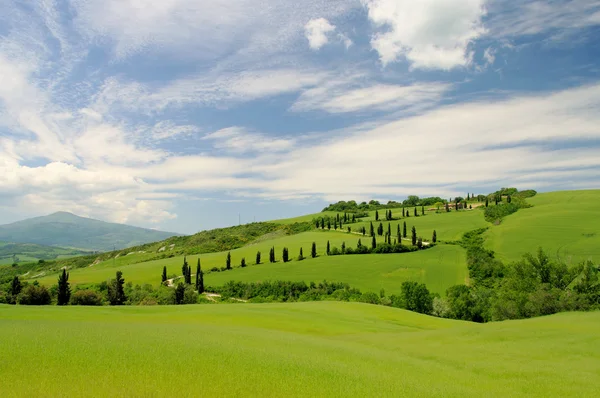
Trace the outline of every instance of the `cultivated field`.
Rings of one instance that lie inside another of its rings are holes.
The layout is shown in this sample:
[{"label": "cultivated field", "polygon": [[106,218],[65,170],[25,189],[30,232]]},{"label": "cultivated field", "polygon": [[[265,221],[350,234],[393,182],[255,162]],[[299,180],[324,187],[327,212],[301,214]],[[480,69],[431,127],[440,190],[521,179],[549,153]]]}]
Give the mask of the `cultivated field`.
[{"label": "cultivated field", "polygon": [[483,325],[435,318],[392,308],[355,303],[315,302],[287,304],[250,304],[108,308],[0,306],[0,374],[2,378],[2,396],[241,396],[410,396],[503,397],[596,396],[600,386],[600,313],[569,313],[528,320],[493,323]]}]

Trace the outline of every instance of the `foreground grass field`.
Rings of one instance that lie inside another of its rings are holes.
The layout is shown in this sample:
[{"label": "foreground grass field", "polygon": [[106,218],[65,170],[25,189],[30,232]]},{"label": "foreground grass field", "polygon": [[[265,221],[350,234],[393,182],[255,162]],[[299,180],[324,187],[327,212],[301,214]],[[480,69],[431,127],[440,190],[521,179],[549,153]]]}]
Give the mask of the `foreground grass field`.
[{"label": "foreground grass field", "polygon": [[589,259],[597,263],[600,259],[600,190],[583,190],[581,191],[564,191],[539,194],[527,201],[534,206],[527,209],[521,209],[516,213],[505,218],[500,225],[491,227],[486,234],[486,246],[496,252],[499,258],[506,261],[519,260],[524,253],[535,251],[541,245],[549,255],[560,258],[570,264]]},{"label": "foreground grass field", "polygon": [[355,303],[320,302],[318,303],[204,305],[172,307],[79,308],[75,307],[0,307],[0,377],[3,397],[20,396],[271,396],[451,396],[455,397],[508,396],[595,396],[600,388],[600,340],[598,333],[600,313],[570,313],[535,319],[481,325],[433,318],[392,308]]}]

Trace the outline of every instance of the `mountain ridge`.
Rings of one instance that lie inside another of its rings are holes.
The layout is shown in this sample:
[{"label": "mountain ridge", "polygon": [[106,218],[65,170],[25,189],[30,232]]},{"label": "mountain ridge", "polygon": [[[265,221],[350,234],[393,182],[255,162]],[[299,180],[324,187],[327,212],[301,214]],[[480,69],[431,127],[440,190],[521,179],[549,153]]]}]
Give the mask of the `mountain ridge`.
[{"label": "mountain ridge", "polygon": [[84,250],[101,251],[120,249],[165,239],[174,236],[182,236],[178,233],[155,230],[118,223],[113,223],[86,217],[79,216],[73,213],[65,211],[60,211],[48,215],[35,217],[7,224],[0,225],[0,240],[15,243],[31,243],[48,246],[54,246]]}]

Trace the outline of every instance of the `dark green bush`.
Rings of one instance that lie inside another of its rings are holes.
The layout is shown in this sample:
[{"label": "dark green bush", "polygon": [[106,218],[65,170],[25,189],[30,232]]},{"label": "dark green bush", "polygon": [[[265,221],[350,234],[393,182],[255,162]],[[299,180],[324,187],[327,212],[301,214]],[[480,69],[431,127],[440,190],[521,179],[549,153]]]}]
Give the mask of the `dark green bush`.
[{"label": "dark green bush", "polygon": [[47,305],[51,304],[52,299],[50,293],[46,287],[42,285],[37,286],[32,284],[27,286],[18,296],[18,303],[22,305]]},{"label": "dark green bush", "polygon": [[103,296],[99,293],[93,290],[85,289],[87,290],[79,290],[73,293],[71,297],[71,305],[94,306],[101,306],[103,303]]}]

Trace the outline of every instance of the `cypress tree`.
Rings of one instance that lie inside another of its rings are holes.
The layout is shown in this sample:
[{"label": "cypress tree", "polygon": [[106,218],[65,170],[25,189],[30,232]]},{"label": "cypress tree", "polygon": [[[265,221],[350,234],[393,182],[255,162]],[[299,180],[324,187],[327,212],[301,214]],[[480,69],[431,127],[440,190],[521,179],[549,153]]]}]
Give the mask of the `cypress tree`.
[{"label": "cypress tree", "polygon": [[392,236],[391,235],[391,223],[388,223],[388,227],[387,231],[388,235]]},{"label": "cypress tree", "polygon": [[378,231],[377,231],[379,236],[383,236],[383,234],[384,230],[381,221],[378,227]]},{"label": "cypress tree", "polygon": [[510,195],[508,195],[507,198],[507,203],[511,203],[512,200]]},{"label": "cypress tree", "polygon": [[337,220],[334,220],[334,230],[337,230],[338,226],[338,224]]},{"label": "cypress tree", "polygon": [[372,237],[372,249],[375,249],[377,245],[376,243],[376,239],[374,234]]},{"label": "cypress tree", "polygon": [[229,270],[231,269],[231,255],[229,251],[226,258],[226,269]]},{"label": "cypress tree", "polygon": [[68,281],[69,275],[63,267],[63,273],[59,276],[58,281],[57,304],[61,306],[68,304],[70,299],[71,293],[70,285]]},{"label": "cypress tree", "polygon": [[186,283],[191,285],[191,268],[189,265],[187,271],[188,271],[187,278],[187,279]]},{"label": "cypress tree", "polygon": [[329,219],[328,218],[327,225],[328,230],[332,229],[331,228],[331,223]]},{"label": "cypress tree", "polygon": [[374,234],[374,229],[373,224],[374,223],[370,222],[370,235],[373,236]]},{"label": "cypress tree", "polygon": [[282,255],[282,259],[284,263],[288,262],[289,258],[288,255],[288,249],[284,247],[283,250]]},{"label": "cypress tree", "polygon": [[417,241],[417,234],[415,226],[413,226],[412,229],[412,244],[413,246],[416,245]]},{"label": "cypress tree", "polygon": [[363,225],[362,229],[362,233],[364,237],[366,234],[366,229]]},{"label": "cypress tree", "polygon": [[240,264],[240,265],[242,268],[246,267],[246,262],[244,257],[242,257]]},{"label": "cypress tree", "polygon": [[316,225],[317,230],[320,226],[320,221],[321,220],[317,219],[316,224]]},{"label": "cypress tree", "polygon": [[346,211],[344,214],[344,219],[343,217],[344,222],[347,222],[348,221],[348,217]]},{"label": "cypress tree", "polygon": [[197,281],[197,289],[199,294],[200,294],[204,293],[205,289],[204,287],[203,272],[200,265],[200,260],[198,260],[198,264]]},{"label": "cypress tree", "polygon": [[340,216],[338,212],[336,215],[336,220],[339,224],[340,220]]},{"label": "cypress tree", "polygon": [[400,236],[401,234],[400,223],[398,223],[397,226],[397,235]]},{"label": "cypress tree", "polygon": [[303,260],[304,258],[303,253],[303,249],[301,248],[300,247],[299,260]]},{"label": "cypress tree", "polygon": [[167,282],[167,270],[166,266],[163,267],[162,278],[162,283],[165,284],[163,283]]},{"label": "cypress tree", "polygon": [[340,229],[340,231],[343,227],[343,224],[341,219],[340,221],[340,225],[339,223]]},{"label": "cypress tree", "polygon": [[361,248],[362,246],[362,244],[361,239],[358,239],[357,248]]},{"label": "cypress tree", "polygon": [[329,255],[330,255],[330,243],[331,242],[327,241],[326,254]]},{"label": "cypress tree", "polygon": [[405,221],[403,224],[403,237],[406,238],[407,236],[407,226]]},{"label": "cypress tree", "polygon": [[187,277],[188,265],[187,260],[185,255],[184,257],[184,261],[182,267],[182,274],[184,278],[184,281],[187,281]]},{"label": "cypress tree", "polygon": [[183,304],[184,299],[185,287],[183,283],[179,282],[175,290],[175,303],[178,305]]},{"label": "cypress tree", "polygon": [[401,242],[402,237],[400,233],[398,233],[397,237],[397,241],[399,245],[403,244]]},{"label": "cypress tree", "polygon": [[467,199],[467,201],[470,200],[470,196],[468,192]]},{"label": "cypress tree", "polygon": [[377,209],[375,214],[376,218],[376,221],[379,221],[379,214]]},{"label": "cypress tree", "polygon": [[410,217],[410,213],[408,209],[406,211],[406,216],[407,218]]},{"label": "cypress tree", "polygon": [[256,263],[257,265],[261,263],[261,252],[259,251],[257,251],[256,258]]},{"label": "cypress tree", "polygon": [[347,227],[348,234],[349,233],[351,233],[351,227]]},{"label": "cypress tree", "polygon": [[487,197],[486,198],[485,203],[485,207],[488,207],[489,203],[489,201]]},{"label": "cypress tree", "polygon": [[414,210],[414,216],[417,217],[418,215],[417,211],[417,207],[415,207]]},{"label": "cypress tree", "polygon": [[405,210],[403,206],[402,211],[402,216],[404,219],[405,215]]},{"label": "cypress tree", "polygon": [[422,238],[419,237],[417,241],[417,246],[420,250],[421,249],[423,245]]},{"label": "cypress tree", "polygon": [[16,301],[17,296],[18,296],[22,289],[22,285],[20,281],[18,276],[14,276],[14,277],[11,283],[11,287],[10,292],[11,292],[12,300]]},{"label": "cypress tree", "polygon": [[316,258],[317,256],[317,252],[316,243],[314,242],[312,243],[311,252],[311,256],[312,258]]},{"label": "cypress tree", "polygon": [[323,217],[321,220],[321,229],[324,230],[325,226],[325,220]]},{"label": "cypress tree", "polygon": [[345,254],[345,248],[346,250],[345,243],[346,242],[342,242],[341,248],[342,254]]},{"label": "cypress tree", "polygon": [[424,205],[423,207],[422,205],[421,214],[424,215],[425,215]]},{"label": "cypress tree", "polygon": [[432,242],[435,243],[437,242],[437,237],[436,230],[434,230],[433,233],[432,238]]},{"label": "cypress tree", "polygon": [[446,212],[450,212],[449,205],[447,202],[445,205]]},{"label": "cypress tree", "polygon": [[196,274],[195,283],[195,287],[198,292],[198,293],[202,293],[200,290],[200,281],[202,272],[201,267],[200,258],[198,258],[197,263]]},{"label": "cypress tree", "polygon": [[355,223],[356,221],[355,215],[353,213],[352,218],[352,223]]}]

